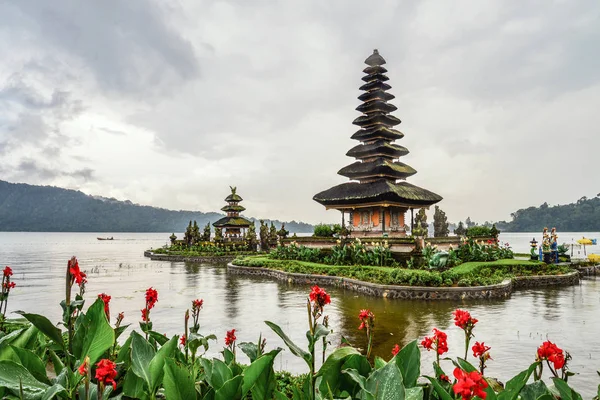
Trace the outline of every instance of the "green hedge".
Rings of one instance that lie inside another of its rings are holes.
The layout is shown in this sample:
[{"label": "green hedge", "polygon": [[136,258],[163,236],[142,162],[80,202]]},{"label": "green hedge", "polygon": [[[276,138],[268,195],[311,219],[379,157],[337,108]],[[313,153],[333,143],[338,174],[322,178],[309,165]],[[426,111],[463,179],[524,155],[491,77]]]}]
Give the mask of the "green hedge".
[{"label": "green hedge", "polygon": [[276,260],[260,256],[237,258],[232,262],[236,265],[254,267],[263,267],[293,273],[322,275],[346,277],[379,284],[409,286],[443,287],[458,286],[483,286],[501,283],[505,279],[517,276],[546,275],[554,275],[567,273],[573,270],[567,266],[561,265],[547,265],[541,262],[513,260],[501,260],[493,262],[473,262],[465,263],[444,272],[372,266],[337,266],[291,260]]}]

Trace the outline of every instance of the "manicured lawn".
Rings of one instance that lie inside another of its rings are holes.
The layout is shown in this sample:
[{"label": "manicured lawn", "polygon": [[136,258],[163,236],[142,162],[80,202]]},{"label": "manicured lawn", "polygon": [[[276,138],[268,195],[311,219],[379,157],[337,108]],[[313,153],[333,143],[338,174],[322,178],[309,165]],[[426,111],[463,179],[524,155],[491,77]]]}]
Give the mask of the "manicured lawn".
[{"label": "manicured lawn", "polygon": [[513,266],[534,267],[539,267],[545,265],[543,262],[537,261],[526,260],[508,259],[503,259],[501,260],[485,262],[467,262],[459,265],[453,268],[452,270],[458,273],[470,273],[474,272],[483,267]]}]

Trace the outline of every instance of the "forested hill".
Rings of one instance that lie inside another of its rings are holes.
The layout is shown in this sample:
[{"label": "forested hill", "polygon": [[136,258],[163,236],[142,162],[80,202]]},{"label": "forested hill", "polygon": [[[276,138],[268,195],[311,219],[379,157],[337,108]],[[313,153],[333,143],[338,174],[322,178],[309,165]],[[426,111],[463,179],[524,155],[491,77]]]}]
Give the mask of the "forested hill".
[{"label": "forested hill", "polygon": [[497,223],[497,227],[503,231],[520,232],[535,232],[540,231],[545,227],[556,227],[559,231],[582,232],[600,232],[600,194],[594,198],[583,197],[575,203],[563,205],[549,206],[546,202],[538,207],[530,207],[525,209],[521,209],[511,214],[512,222],[501,222]]},{"label": "forested hill", "polygon": [[[63,189],[57,187],[16,184],[0,180],[0,231],[76,232],[184,232],[189,220],[196,220],[201,227],[222,217],[224,214],[211,212],[174,211],[161,208],[137,205],[129,201],[122,201],[87,195],[79,191]],[[312,225],[293,222],[286,223],[286,229],[293,233],[312,232]],[[274,221],[279,230],[280,221]]]}]

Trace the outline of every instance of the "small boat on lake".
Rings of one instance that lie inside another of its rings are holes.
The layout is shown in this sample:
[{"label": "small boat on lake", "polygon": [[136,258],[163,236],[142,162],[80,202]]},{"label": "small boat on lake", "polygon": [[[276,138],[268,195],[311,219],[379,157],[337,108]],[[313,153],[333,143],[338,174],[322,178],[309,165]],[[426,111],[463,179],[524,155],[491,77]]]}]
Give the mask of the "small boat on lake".
[{"label": "small boat on lake", "polygon": [[105,238],[97,237],[97,240],[114,240],[113,237],[107,238]]}]

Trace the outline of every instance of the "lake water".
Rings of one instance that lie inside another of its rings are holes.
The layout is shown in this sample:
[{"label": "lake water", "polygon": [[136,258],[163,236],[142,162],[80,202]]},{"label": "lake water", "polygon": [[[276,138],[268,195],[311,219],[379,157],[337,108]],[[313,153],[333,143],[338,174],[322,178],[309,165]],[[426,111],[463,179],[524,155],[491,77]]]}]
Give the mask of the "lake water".
[{"label": "lake water", "polygon": [[[221,348],[226,331],[235,328],[238,341],[256,341],[261,332],[267,339],[269,348],[285,346],[262,321],[269,320],[279,324],[298,344],[305,344],[306,318],[305,300],[310,289],[262,278],[227,275],[225,268],[219,266],[153,261],[143,257],[143,250],[164,245],[170,234],[138,233],[99,234],[81,233],[0,233],[0,264],[12,266],[17,287],[11,292],[8,311],[22,310],[34,313],[43,313],[56,323],[61,319],[60,302],[64,295],[64,279],[67,260],[73,255],[77,255],[81,268],[89,274],[86,297],[89,305],[98,293],[105,292],[112,296],[111,309],[113,317],[120,311],[125,311],[125,322],[137,326],[144,303],[144,290],[153,285],[159,292],[159,302],[151,314],[155,330],[171,335],[182,334],[184,313],[194,298],[204,298],[204,308],[201,313],[201,333],[216,333],[218,340],[209,353],[216,355]],[[585,398],[592,398],[600,380],[595,371],[600,369],[600,342],[597,338],[600,327],[600,278],[589,278],[572,287],[517,291],[507,300],[423,302],[368,297],[349,291],[327,288],[333,303],[325,308],[334,332],[331,343],[338,345],[342,335],[358,346],[364,344],[363,331],[356,330],[359,324],[357,316],[360,309],[369,308],[376,316],[374,354],[388,358],[394,343],[402,344],[429,334],[434,326],[449,333],[450,356],[454,357],[463,354],[463,332],[453,325],[451,312],[458,307],[468,309],[479,322],[475,329],[476,340],[483,341],[492,348],[487,374],[505,380],[525,368],[534,360],[537,347],[547,338],[572,354],[571,370],[579,374],[570,379]],[[300,372],[305,370],[303,363],[285,350],[277,361],[276,368]],[[502,234],[501,240],[510,242],[517,252],[526,252],[533,234]],[[423,372],[430,373],[433,354],[423,351]],[[583,234],[562,234],[560,239],[580,238]],[[114,236],[114,241],[97,241],[96,237]],[[452,371],[451,364],[442,362],[447,373]],[[584,234],[591,238],[600,238],[600,234]],[[591,247],[587,251],[600,253],[599,249]]]}]

